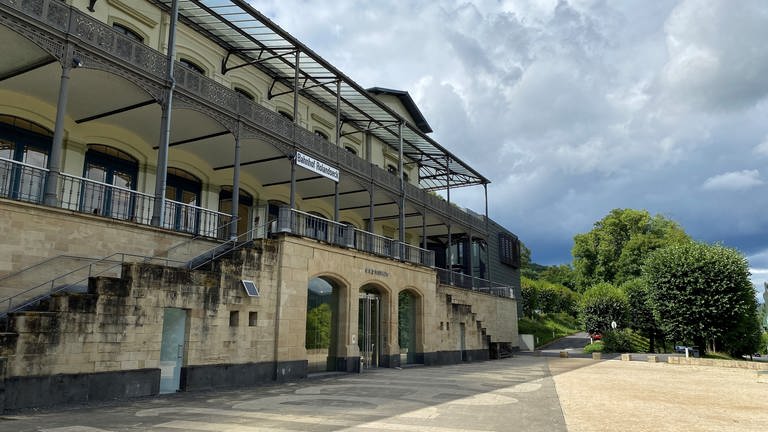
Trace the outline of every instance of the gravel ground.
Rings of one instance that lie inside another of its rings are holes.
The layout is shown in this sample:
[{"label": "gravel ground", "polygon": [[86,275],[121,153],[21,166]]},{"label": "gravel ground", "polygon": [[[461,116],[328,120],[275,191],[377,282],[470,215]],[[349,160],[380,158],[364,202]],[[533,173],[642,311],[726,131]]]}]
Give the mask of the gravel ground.
[{"label": "gravel ground", "polygon": [[592,431],[670,431],[688,430],[705,431],[768,431],[768,383],[758,383],[756,371],[702,366],[683,366],[635,361],[627,362],[617,360],[599,361],[588,359],[569,359],[549,358],[548,362],[554,381],[569,432]]}]

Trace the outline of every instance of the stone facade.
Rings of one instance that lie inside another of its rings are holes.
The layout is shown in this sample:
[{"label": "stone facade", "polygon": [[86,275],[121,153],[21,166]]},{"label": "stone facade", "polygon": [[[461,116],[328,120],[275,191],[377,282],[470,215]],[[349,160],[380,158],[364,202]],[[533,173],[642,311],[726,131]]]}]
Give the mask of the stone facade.
[{"label": "stone facade", "polygon": [[[87,293],[59,293],[36,311],[19,312],[10,316],[10,332],[4,334],[1,357],[5,357],[5,408],[18,408],[62,402],[53,390],[61,386],[80,390],[67,401],[97,399],[101,391],[93,383],[109,383],[112,390],[105,393],[109,398],[157,394],[165,307],[186,310],[187,324],[181,384],[183,390],[244,385],[305,377],[308,357],[305,343],[308,280],[320,276],[332,279],[340,289],[336,354],[341,371],[357,371],[360,351],[356,342],[359,288],[374,285],[382,295],[382,324],[388,337],[382,355],[391,359],[390,367],[399,365],[399,346],[397,340],[397,294],[405,289],[417,295],[417,353],[426,365],[488,359],[489,343],[516,341],[516,301],[438,285],[434,270],[336,248],[316,241],[282,235],[275,239],[260,240],[212,264],[209,269],[195,271],[145,263],[125,263],[120,278],[100,277],[91,279]],[[261,295],[249,298],[240,281],[253,279]],[[465,327],[463,348],[458,331]]]}]

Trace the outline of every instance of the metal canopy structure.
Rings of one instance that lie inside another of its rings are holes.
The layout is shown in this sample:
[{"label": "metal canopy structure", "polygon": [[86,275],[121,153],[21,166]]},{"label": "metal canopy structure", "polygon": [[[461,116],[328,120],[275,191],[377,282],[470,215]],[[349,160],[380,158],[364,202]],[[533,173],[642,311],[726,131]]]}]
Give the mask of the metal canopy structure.
[{"label": "metal canopy structure", "polygon": [[[268,98],[294,92],[296,87],[302,95],[330,112],[335,113],[338,101],[341,122],[354,128],[357,133],[370,133],[398,152],[400,147],[399,124],[403,123],[403,155],[418,164],[420,185],[425,190],[437,190],[490,183],[491,182],[407,121],[329,63],[262,14],[242,0],[178,0],[180,20],[213,40],[228,52],[221,66],[221,73],[244,67],[256,67],[273,79]],[[150,0],[165,10],[170,10],[173,0]]]}]

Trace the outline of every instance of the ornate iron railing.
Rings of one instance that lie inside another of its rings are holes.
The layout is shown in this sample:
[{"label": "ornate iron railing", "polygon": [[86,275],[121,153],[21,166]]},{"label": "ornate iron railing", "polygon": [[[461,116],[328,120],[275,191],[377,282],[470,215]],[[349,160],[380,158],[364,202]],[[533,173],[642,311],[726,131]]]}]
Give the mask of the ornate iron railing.
[{"label": "ornate iron railing", "polygon": [[285,207],[281,207],[278,219],[271,228],[272,232],[286,233],[318,240],[346,248],[353,249],[384,257],[429,267],[434,267],[435,260],[433,251],[422,249],[415,246],[358,229],[353,226],[336,222],[314,215]]},{"label": "ornate iron railing", "polygon": [[[300,149],[316,155],[348,171],[366,177],[370,175],[375,183],[395,193],[399,193],[399,179],[386,171],[362,159],[347,152],[342,148],[293,123],[276,112],[238,95],[235,91],[176,62],[174,75],[177,89],[197,99],[198,103],[204,104],[228,115],[233,123],[239,117],[248,126],[280,138],[273,143],[284,146],[295,145]],[[74,37],[69,39],[79,46],[107,59],[121,63],[128,69],[141,72],[154,78],[155,85],[161,86],[165,81],[167,55],[114,31],[112,27],[59,0],[0,0],[0,4],[12,9],[55,30]],[[424,204],[431,210],[481,232],[485,231],[484,219],[468,213],[460,208],[407,182],[404,195],[411,201]],[[58,41],[57,51],[62,51],[63,41]]]},{"label": "ornate iron railing", "polygon": [[[150,226],[154,205],[154,196],[134,190],[94,180],[61,173],[58,194],[60,207],[69,210],[117,219]],[[231,221],[231,215],[190,204],[165,199],[165,219],[163,228],[210,238],[226,238],[228,225]],[[48,173],[48,169],[0,157],[0,197],[39,204],[43,199],[44,185]]]}]

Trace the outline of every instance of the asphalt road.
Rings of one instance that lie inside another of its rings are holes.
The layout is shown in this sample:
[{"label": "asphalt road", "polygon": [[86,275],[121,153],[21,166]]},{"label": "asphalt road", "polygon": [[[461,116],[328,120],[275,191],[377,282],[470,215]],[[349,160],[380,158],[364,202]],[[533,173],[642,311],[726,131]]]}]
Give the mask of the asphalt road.
[{"label": "asphalt road", "polygon": [[590,343],[589,335],[585,332],[580,332],[569,336],[566,336],[540,348],[541,351],[554,351],[558,352],[563,351],[574,351],[581,353],[586,345]]}]

